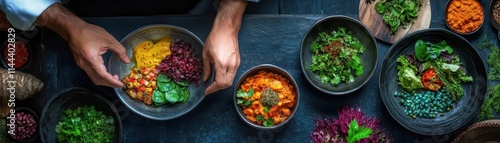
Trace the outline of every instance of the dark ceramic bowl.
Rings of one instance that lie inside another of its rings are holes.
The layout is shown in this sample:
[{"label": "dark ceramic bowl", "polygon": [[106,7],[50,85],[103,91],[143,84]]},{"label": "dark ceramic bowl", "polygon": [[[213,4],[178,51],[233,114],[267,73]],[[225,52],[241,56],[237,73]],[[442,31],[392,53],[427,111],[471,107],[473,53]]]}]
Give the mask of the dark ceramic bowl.
[{"label": "dark ceramic bowl", "polygon": [[[282,69],[274,65],[268,64],[261,64],[263,65],[256,66],[250,69],[243,74],[238,81],[234,88],[233,102],[237,112],[238,116],[247,124],[257,129],[259,129],[266,130],[279,128],[283,126],[291,120],[297,112],[299,105],[300,94],[299,89],[295,81],[291,75],[289,73]],[[237,103],[237,92],[240,88],[241,84],[248,78],[257,74],[263,70],[280,75],[288,80],[293,86],[296,94],[295,99],[295,103],[290,115],[286,120],[280,123],[270,127],[266,127],[255,123],[246,118],[241,107]]]},{"label": "dark ceramic bowl", "polygon": [[113,142],[116,143],[121,143],[122,141],[123,132],[121,119],[114,105],[109,101],[100,95],[92,91],[86,89],[80,88],[71,88],[60,92],[56,95],[51,98],[43,109],[40,121],[39,127],[41,139],[42,143],[54,143],[58,142],[57,134],[55,130],[56,126],[67,108],[73,109],[87,105],[95,107],[96,111],[101,111],[107,116],[111,116],[114,118],[115,130]]},{"label": "dark ceramic bowl", "polygon": [[[390,114],[396,121],[409,130],[416,133],[424,135],[443,135],[456,132],[473,122],[483,102],[487,87],[487,79],[485,67],[481,58],[475,49],[467,40],[452,32],[444,29],[427,29],[414,32],[402,38],[391,47],[384,58],[379,77],[379,87],[382,100]],[[453,109],[442,116],[439,116],[433,119],[427,118],[418,118],[414,119],[404,113],[404,108],[400,102],[401,98],[394,96],[394,92],[402,92],[402,89],[397,80],[397,58],[402,55],[414,52],[414,46],[417,40],[421,40],[428,41],[432,43],[438,43],[445,40],[449,46],[453,48],[455,53],[458,55],[468,75],[472,76],[474,82],[462,84],[464,91],[464,95],[460,100],[453,104]]]},{"label": "dark ceramic bowl", "polygon": [[[203,43],[196,35],[185,29],[180,27],[169,25],[148,25],[137,29],[129,34],[121,40],[121,44],[126,48],[127,54],[132,61],[132,64],[126,64],[122,62],[116,54],[112,54],[109,59],[107,67],[109,72],[114,75],[118,75],[121,80],[130,73],[130,69],[135,66],[135,60],[133,57],[133,50],[136,45],[146,40],[156,40],[161,38],[164,36],[170,36],[173,40],[177,39],[181,39],[191,44],[195,50],[195,55],[202,60]],[[114,90],[120,100],[132,111],[148,119],[161,120],[170,120],[181,116],[187,113],[197,106],[205,97],[204,92],[207,87],[213,82],[213,69],[211,76],[207,81],[203,82],[201,78],[198,85],[190,84],[188,87],[190,94],[188,101],[184,103],[178,103],[176,104],[157,107],[153,105],[149,106],[145,104],[141,101],[132,99],[125,91],[123,88],[115,88]]]},{"label": "dark ceramic bowl", "polygon": [[[376,41],[371,32],[362,23],[355,19],[345,16],[330,16],[322,19],[318,21],[309,29],[305,35],[302,40],[300,57],[302,70],[308,82],[314,87],[323,92],[334,95],[342,95],[350,93],[355,91],[360,88],[368,82],[371,78],[377,66],[378,55],[378,51]],[[352,31],[352,34],[359,39],[359,40],[367,49],[360,55],[364,70],[363,74],[355,78],[354,82],[346,84],[347,83],[341,83],[335,86],[328,83],[322,83],[317,75],[310,70],[310,65],[311,67],[313,52],[312,54],[311,44],[317,39],[320,32],[331,32],[338,29],[338,27],[345,27],[348,31]]]},{"label": "dark ceramic bowl", "polygon": [[[499,0],[492,0],[490,4],[489,11],[490,15],[490,19],[491,23],[493,26],[494,27],[498,30],[499,30],[500,30],[500,24],[500,23],[497,23],[494,19],[493,11],[494,9],[494,4]],[[498,33],[498,35],[497,33],[499,40],[500,38],[500,31]]]},{"label": "dark ceramic bowl", "polygon": [[[22,71],[28,68],[31,64],[33,56],[32,50],[27,40],[21,37],[15,37],[16,41],[18,41],[23,42],[27,49],[29,55],[28,60],[24,65],[18,68],[15,69],[18,70]],[[0,55],[1,59],[0,60],[5,68],[10,68],[10,66],[8,66],[9,62],[7,61],[5,61],[4,56],[5,48],[8,48],[8,45],[9,43],[7,39],[2,45],[2,47],[0,47],[1,51],[0,50]]]},{"label": "dark ceramic bowl", "polygon": [[[464,33],[456,31],[453,29],[451,27],[447,21],[447,10],[449,6],[453,0],[448,0],[448,1],[445,8],[444,13],[444,17],[446,25],[448,28],[449,29],[454,32],[458,34],[466,36],[467,35],[471,35],[475,33],[481,29],[481,28],[484,23],[484,16],[486,13],[484,12],[484,8],[483,8],[481,4],[481,10],[482,12],[483,10],[483,20],[481,24],[476,30],[466,33]],[[482,1],[478,1],[480,4],[482,3],[480,2]]]},{"label": "dark ceramic bowl", "polygon": [[[30,143],[35,142],[35,141],[39,135],[40,130],[39,132],[40,121],[36,113],[32,110],[28,108],[24,107],[20,107],[15,109],[16,113],[20,113],[22,112],[26,114],[30,114],[34,117],[35,123],[36,121],[37,127],[34,129],[36,130],[34,134],[29,138],[23,139],[25,140],[16,140],[12,139],[12,135],[10,140],[22,143]],[[9,120],[6,121],[9,122]]]}]

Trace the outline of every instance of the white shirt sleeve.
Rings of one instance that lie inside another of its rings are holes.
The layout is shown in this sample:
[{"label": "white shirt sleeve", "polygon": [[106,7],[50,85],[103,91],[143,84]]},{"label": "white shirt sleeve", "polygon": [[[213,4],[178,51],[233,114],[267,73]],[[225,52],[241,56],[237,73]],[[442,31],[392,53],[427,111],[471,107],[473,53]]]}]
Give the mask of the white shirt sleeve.
[{"label": "white shirt sleeve", "polygon": [[46,9],[53,4],[57,2],[60,3],[60,0],[0,0],[0,9],[5,13],[7,18],[12,25],[16,28],[22,30],[32,30],[34,27],[34,23],[38,16],[42,14],[45,9]]}]

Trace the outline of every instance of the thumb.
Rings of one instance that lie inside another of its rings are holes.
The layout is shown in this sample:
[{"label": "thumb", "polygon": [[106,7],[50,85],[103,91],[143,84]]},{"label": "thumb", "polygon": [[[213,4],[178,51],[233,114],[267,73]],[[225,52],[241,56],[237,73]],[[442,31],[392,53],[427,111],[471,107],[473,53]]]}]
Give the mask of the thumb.
[{"label": "thumb", "polygon": [[205,53],[206,50],[204,50],[202,54],[203,62],[203,81],[207,81],[210,76],[211,72],[211,63],[208,55],[206,51]]},{"label": "thumb", "polygon": [[207,95],[215,92],[219,90],[220,89],[217,85],[217,81],[215,81],[209,86],[208,87],[205,91],[205,95]]}]

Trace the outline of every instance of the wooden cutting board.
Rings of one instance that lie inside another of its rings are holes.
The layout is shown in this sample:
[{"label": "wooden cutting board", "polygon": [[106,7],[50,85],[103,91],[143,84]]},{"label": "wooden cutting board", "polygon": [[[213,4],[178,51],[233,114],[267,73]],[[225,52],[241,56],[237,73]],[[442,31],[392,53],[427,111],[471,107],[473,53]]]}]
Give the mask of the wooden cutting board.
[{"label": "wooden cutting board", "polygon": [[415,31],[429,28],[431,21],[431,9],[430,0],[423,0],[423,2],[417,18],[414,22],[414,24],[410,24],[406,29],[403,29],[403,26],[400,26],[397,32],[392,35],[390,33],[390,27],[383,22],[382,15],[380,15],[375,11],[374,6],[379,0],[375,0],[374,2],[368,3],[364,0],[360,0],[359,9],[359,18],[361,22],[367,26],[367,27],[377,39],[393,44],[394,43],[406,35]]}]

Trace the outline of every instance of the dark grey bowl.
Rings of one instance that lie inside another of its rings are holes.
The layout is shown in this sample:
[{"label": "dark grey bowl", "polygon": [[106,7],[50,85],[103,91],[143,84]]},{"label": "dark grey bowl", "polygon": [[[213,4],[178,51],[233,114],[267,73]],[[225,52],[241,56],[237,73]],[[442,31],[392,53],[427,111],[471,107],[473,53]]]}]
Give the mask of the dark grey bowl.
[{"label": "dark grey bowl", "polygon": [[[500,23],[496,23],[495,19],[494,21],[493,11],[494,5],[498,0],[492,0],[490,4],[489,11],[491,24],[498,30],[500,30],[500,27]],[[500,40],[500,31],[499,31],[497,35],[498,35],[497,39],[498,37]]]},{"label": "dark grey bowl", "polygon": [[[448,1],[445,8],[444,13],[444,17],[445,23],[448,28],[449,29],[454,32],[461,35],[468,36],[466,35],[471,35],[475,33],[481,29],[482,25],[483,25],[485,20],[484,17],[486,13],[485,12],[483,6],[482,8],[482,4],[481,6],[483,13],[483,20],[480,26],[475,30],[467,33],[463,33],[456,31],[453,29],[451,27],[447,21],[447,12],[446,12],[452,0],[448,0]],[[477,1],[480,3],[481,3],[481,1]]]},{"label": "dark grey bowl", "polygon": [[[254,67],[245,72],[240,78],[234,88],[233,97],[234,106],[235,106],[238,116],[247,124],[257,129],[266,130],[274,129],[282,127],[292,119],[296,113],[298,109],[299,105],[300,94],[299,89],[295,81],[291,75],[286,71],[274,65],[268,64],[263,64]],[[248,78],[255,75],[260,71],[262,71],[263,70],[275,73],[280,75],[289,80],[293,85],[295,89],[296,95],[295,103],[290,116],[284,121],[276,125],[270,127],[266,127],[262,125],[259,125],[247,119],[243,113],[242,109],[237,103],[237,97],[236,95],[239,88],[244,81]]]},{"label": "dark grey bowl", "polygon": [[[376,41],[371,32],[362,23],[355,19],[345,16],[330,16],[322,19],[318,21],[311,27],[303,38],[301,46],[301,50],[300,57],[302,70],[308,82],[314,87],[323,92],[333,95],[342,95],[350,93],[355,91],[360,88],[370,80],[375,70],[377,65],[378,55],[378,51]],[[317,75],[310,70],[310,68],[312,61],[312,53],[311,44],[317,39],[319,32],[331,32],[338,29],[338,27],[345,27],[347,30],[352,31],[353,35],[357,37],[366,48],[363,54],[361,54],[361,60],[364,67],[364,73],[358,77],[356,77],[354,82],[347,84],[343,83],[333,86],[328,83],[322,83]]]},{"label": "dark grey bowl", "polygon": [[[132,64],[126,64],[121,61],[116,54],[112,54],[109,59],[107,67],[109,72],[114,75],[118,75],[121,80],[130,73],[130,69],[134,66],[135,61],[133,57],[133,48],[138,44],[146,40],[157,40],[164,36],[169,36],[174,39],[181,39],[191,44],[195,50],[195,55],[202,60],[203,43],[196,35],[185,29],[180,27],[169,25],[147,25],[133,31],[121,40],[121,44],[126,48],[127,54],[132,61]],[[135,100],[130,98],[123,88],[115,88],[114,90],[118,97],[129,109],[138,114],[149,119],[160,120],[167,120],[179,117],[187,113],[197,106],[205,97],[204,92],[207,87],[213,82],[213,69],[211,76],[207,81],[203,82],[201,78],[198,85],[190,84],[188,88],[190,92],[190,96],[187,102],[157,107],[153,105],[151,106],[146,105],[141,101]]]},{"label": "dark grey bowl", "polygon": [[[413,132],[424,135],[442,135],[457,132],[462,128],[472,123],[475,118],[483,102],[487,87],[486,71],[483,62],[475,49],[467,40],[452,32],[444,29],[427,29],[414,32],[402,38],[391,47],[384,58],[379,77],[379,87],[383,103],[393,118],[404,127]],[[404,112],[404,108],[400,103],[400,98],[394,96],[394,92],[401,92],[403,89],[398,85],[397,76],[397,58],[402,55],[414,52],[414,45],[418,39],[431,42],[436,43],[446,40],[449,46],[451,46],[458,55],[466,70],[467,74],[473,77],[474,83],[462,84],[465,94],[458,102],[453,104],[453,109],[442,116],[439,116],[433,119],[425,118],[418,118],[414,119],[408,116]]]},{"label": "dark grey bowl", "polygon": [[95,107],[99,111],[103,112],[107,116],[113,116],[115,125],[115,130],[113,142],[116,143],[121,143],[122,141],[123,132],[121,119],[115,107],[111,102],[104,98],[100,95],[92,91],[82,88],[70,88],[60,92],[55,96],[50,99],[44,108],[40,120],[39,128],[41,140],[44,143],[54,143],[58,142],[57,138],[57,134],[55,130],[56,126],[57,125],[65,110],[69,108],[73,109],[79,107],[86,105],[91,105]]},{"label": "dark grey bowl", "polygon": [[[29,44],[28,40],[27,40],[23,38],[18,36],[19,37],[15,37],[16,41],[22,41],[25,45],[28,51],[29,57],[28,56],[28,60],[22,67],[15,69],[18,70],[23,71],[30,67],[33,59],[33,55],[31,47]],[[0,55],[1,59],[0,60],[5,68],[7,69],[11,67],[8,66],[9,62],[4,60],[3,56],[4,52],[5,49],[7,44],[9,44],[7,39],[2,45],[2,47],[0,47]]]},{"label": "dark grey bowl", "polygon": [[[40,125],[40,121],[36,113],[32,110],[28,108],[24,107],[20,107],[15,109],[16,113],[24,112],[26,114],[31,114],[34,118],[37,125],[35,133],[32,137],[22,140],[13,140],[16,141],[22,143],[30,143],[35,142],[35,141],[39,135],[40,131],[39,127]],[[12,137],[11,135],[11,141],[12,139],[13,141]]]}]

